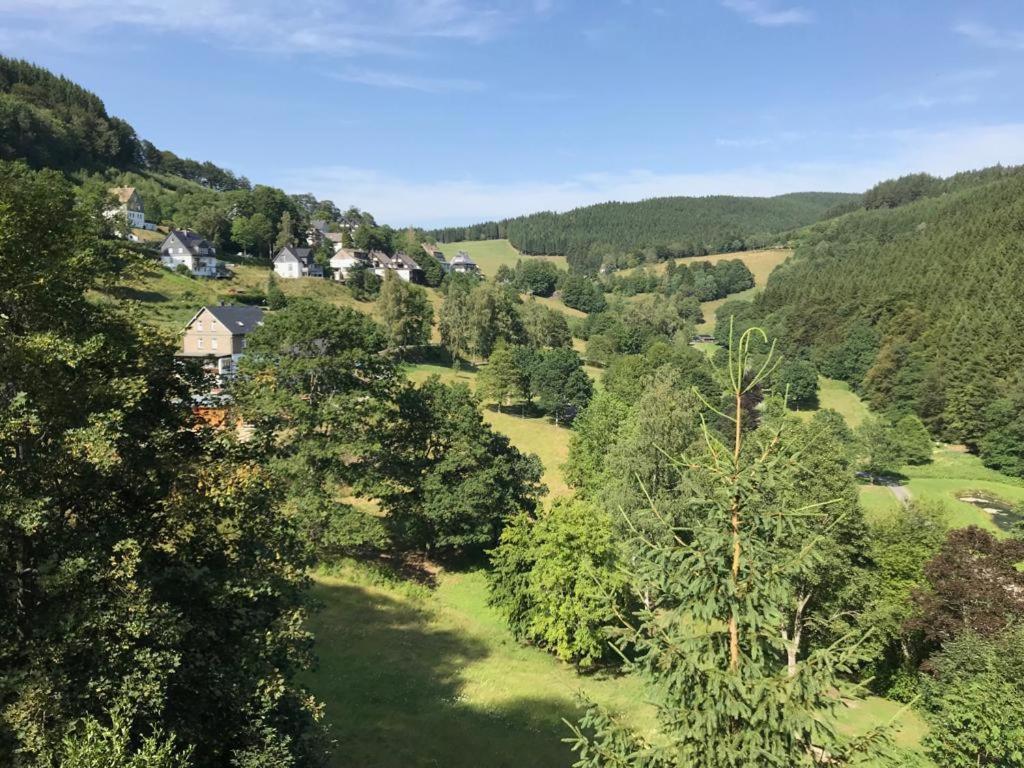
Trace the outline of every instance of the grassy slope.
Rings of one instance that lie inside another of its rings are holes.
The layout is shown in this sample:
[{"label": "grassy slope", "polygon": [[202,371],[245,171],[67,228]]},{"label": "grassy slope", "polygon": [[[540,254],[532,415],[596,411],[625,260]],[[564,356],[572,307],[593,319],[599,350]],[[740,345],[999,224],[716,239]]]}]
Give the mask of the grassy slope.
[{"label": "grassy slope", "polygon": [[[518,251],[506,240],[485,240],[483,241],[465,241],[442,244],[439,246],[449,261],[461,250],[466,251],[477,264],[486,276],[493,277],[502,263],[512,268],[521,257]],[[551,260],[561,269],[567,269],[567,263],[563,256],[551,256],[549,257],[537,257]]]},{"label": "grassy slope", "polygon": [[[702,303],[701,307],[704,315],[704,323],[697,325],[697,333],[710,333],[714,330],[715,311],[725,302],[732,299],[751,299],[759,290],[763,289],[771,272],[792,253],[787,249],[771,249],[767,250],[739,252],[676,260],[677,265],[699,261],[708,261],[712,263],[727,259],[740,259],[748,266],[754,277],[756,287],[732,295],[722,299]],[[659,273],[665,270],[665,264],[660,264],[653,268]]]},{"label": "grassy slope", "polygon": [[[644,732],[652,727],[652,712],[636,679],[601,675],[582,676],[541,650],[520,645],[511,636],[500,617],[487,605],[484,573],[441,573],[436,589],[372,579],[362,570],[349,567],[334,575],[317,574],[314,594],[324,607],[312,621],[320,667],[305,680],[325,706],[330,733],[335,741],[331,766],[370,765],[380,768],[441,765],[447,768],[564,767],[571,763],[570,751],[559,741],[569,733],[561,718],[573,720],[579,715],[574,698],[580,692],[620,713]],[[872,698],[862,705],[842,712],[842,729],[856,733],[893,717],[898,705]],[[896,740],[905,747],[917,744],[924,727],[913,713],[905,714]]]}]

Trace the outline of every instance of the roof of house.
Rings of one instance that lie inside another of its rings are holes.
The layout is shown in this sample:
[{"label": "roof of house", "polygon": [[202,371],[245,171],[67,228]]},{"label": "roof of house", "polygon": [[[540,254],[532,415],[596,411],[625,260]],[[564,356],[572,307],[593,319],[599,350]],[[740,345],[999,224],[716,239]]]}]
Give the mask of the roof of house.
[{"label": "roof of house", "polygon": [[343,234],[342,232],[324,232],[323,234],[326,239],[334,242],[338,243],[342,242]]},{"label": "roof of house", "polygon": [[172,229],[161,245],[161,251],[167,244],[168,240],[175,238],[181,242],[190,252],[195,253],[201,248],[213,249],[213,247],[207,240],[197,233],[187,229],[183,230]]},{"label": "roof of house", "polygon": [[427,254],[434,257],[441,262],[445,262],[445,256],[443,252],[438,249],[436,245],[423,244],[422,247]]},{"label": "roof of house", "polygon": [[391,258],[392,265],[391,268],[398,269],[421,270],[420,266],[410,257],[406,254],[402,252],[396,252]]},{"label": "roof of house", "polygon": [[312,249],[308,248],[302,248],[291,246],[285,246],[279,251],[274,260],[275,262],[286,260],[290,258],[308,266],[313,263]]},{"label": "roof of house", "polygon": [[365,261],[370,259],[367,251],[348,248],[342,248],[335,251],[331,259],[353,259]]},{"label": "roof of house", "polygon": [[120,203],[127,203],[136,192],[136,188],[132,187],[113,187],[108,191],[116,197]]},{"label": "roof of house", "polygon": [[316,230],[322,233],[326,232],[327,225],[327,221],[322,219],[315,219],[310,221],[310,225],[312,229]]},{"label": "roof of house", "polygon": [[244,305],[209,305],[201,308],[186,325],[186,329],[191,326],[195,319],[205,310],[226,327],[234,335],[244,335],[250,333],[257,325],[261,324],[263,316],[263,310],[259,307]]},{"label": "roof of house", "polygon": [[466,251],[459,251],[455,257],[451,260],[451,264],[455,265],[456,264],[469,265],[476,266],[475,262],[474,262]]}]

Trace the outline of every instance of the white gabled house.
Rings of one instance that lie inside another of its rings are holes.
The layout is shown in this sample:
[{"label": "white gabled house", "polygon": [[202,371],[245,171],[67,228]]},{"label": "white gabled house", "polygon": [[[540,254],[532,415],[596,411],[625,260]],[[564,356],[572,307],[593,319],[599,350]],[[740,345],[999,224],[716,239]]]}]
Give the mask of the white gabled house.
[{"label": "white gabled house", "polygon": [[283,278],[290,279],[305,277],[323,277],[323,269],[315,260],[312,249],[289,246],[284,246],[274,258],[273,267],[276,274]]},{"label": "white gabled house", "polygon": [[369,257],[374,273],[379,277],[383,278],[388,271],[393,271],[402,279],[408,282],[417,283],[423,283],[423,271],[415,261],[405,253],[399,252],[391,256],[379,251],[371,251]]},{"label": "white gabled house", "polygon": [[179,357],[201,358],[207,361],[208,366],[221,377],[233,375],[238,360],[244,353],[247,341],[246,337],[262,323],[263,310],[258,307],[243,305],[203,306],[184,327]]},{"label": "white gabled house", "polygon": [[333,272],[334,279],[338,281],[343,281],[347,280],[350,272],[361,265],[366,267],[370,267],[370,257],[368,252],[355,249],[343,248],[339,248],[335,253],[330,260],[330,266]]},{"label": "white gabled house", "polygon": [[228,276],[226,268],[216,257],[216,248],[200,235],[189,230],[171,230],[160,247],[160,257],[162,265],[174,271],[180,265],[185,266],[193,276],[214,278]]},{"label": "white gabled house", "polygon": [[478,265],[474,262],[466,251],[460,250],[450,263],[450,270],[457,273],[477,273],[479,269]]}]

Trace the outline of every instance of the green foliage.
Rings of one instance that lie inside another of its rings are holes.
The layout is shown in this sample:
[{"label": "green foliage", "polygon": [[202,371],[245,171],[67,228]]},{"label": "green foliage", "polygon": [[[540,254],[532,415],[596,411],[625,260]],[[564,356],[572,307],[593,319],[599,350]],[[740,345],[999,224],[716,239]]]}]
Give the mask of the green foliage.
[{"label": "green foliage", "polygon": [[1024,263],[1018,257],[1024,176],[1019,169],[996,168],[943,181],[943,194],[923,197],[891,209],[860,210],[801,231],[794,257],[772,276],[756,307],[760,315],[794,351],[810,355],[823,374],[863,389],[877,412],[915,413],[937,438],[978,448],[991,432],[985,457],[1011,470],[1018,466],[1009,450],[1016,427],[987,409],[1019,389],[1018,373],[1024,363],[1024,336],[1015,314],[991,310],[995,307],[1010,307],[1018,301],[1014,288],[1024,280]]},{"label": "green foliage", "polygon": [[601,487],[605,463],[609,448],[616,442],[617,435],[629,411],[628,405],[614,393],[605,389],[597,392],[588,405],[574,421],[570,439],[569,456],[564,469],[566,481],[585,495],[588,489],[594,490]]},{"label": "green foliage", "polygon": [[381,287],[376,309],[391,345],[399,348],[426,344],[429,340],[433,321],[433,308],[424,289],[400,279],[393,271],[389,269]]},{"label": "green foliage", "polygon": [[529,348],[518,346],[508,346],[501,342],[492,354],[487,365],[483,367],[477,377],[476,388],[477,393],[484,402],[495,402],[499,407],[513,400],[530,401],[532,397],[531,382],[534,368],[537,362],[537,353]]},{"label": "green foliage", "polygon": [[494,433],[481,417],[477,402],[465,385],[447,386],[434,376],[418,388],[407,386],[397,395],[397,408],[387,423],[379,428],[380,450],[375,453],[375,475],[379,480],[372,494],[379,498],[395,540],[403,546],[443,554],[473,553],[495,545],[505,523],[517,514],[532,511],[544,489],[539,483],[542,469],[538,458],[521,454],[504,436]]},{"label": "green foliage", "polygon": [[346,284],[352,293],[354,298],[360,301],[367,301],[372,300],[378,296],[383,282],[367,265],[360,262],[349,269],[346,279]]},{"label": "green foliage", "polygon": [[267,304],[268,309],[273,310],[279,310],[284,308],[287,304],[287,298],[277,282],[275,274],[272,270],[268,275],[266,294]]},{"label": "green foliage", "polygon": [[925,586],[924,567],[938,551],[945,539],[947,527],[947,513],[943,507],[915,502],[899,506],[896,512],[871,525],[868,532],[868,558],[870,566],[856,574],[864,599],[865,608],[858,618],[858,624],[865,630],[870,629],[874,671],[880,677],[878,684],[894,695],[892,690],[900,674],[909,672],[915,680],[921,650],[905,626],[915,612],[911,596]]},{"label": "green foliage", "polygon": [[818,375],[814,365],[805,360],[797,359],[788,359],[781,364],[775,378],[775,386],[780,393],[787,395],[787,403],[797,408],[812,408],[816,406],[818,401]]},{"label": "green foliage", "polygon": [[908,414],[895,421],[893,425],[896,439],[902,450],[906,463],[914,465],[928,464],[932,459],[933,442],[924,424],[916,415]]},{"label": "green foliage", "polygon": [[564,314],[533,300],[528,300],[519,307],[519,313],[526,341],[529,345],[539,349],[547,347],[551,348],[570,347],[572,343],[572,336]]},{"label": "green foliage", "polygon": [[566,306],[588,313],[601,312],[607,305],[602,290],[596,282],[582,275],[570,273],[561,279],[559,286],[561,299]]},{"label": "green foliage", "polygon": [[553,294],[560,278],[565,273],[557,268],[553,262],[541,259],[527,259],[518,261],[510,276],[512,285],[522,292],[538,296],[547,297]]},{"label": "green foliage", "polygon": [[818,221],[826,210],[838,203],[856,199],[853,195],[830,193],[797,193],[768,198],[714,196],[697,198],[679,197],[655,198],[634,203],[611,202],[579,208],[563,213],[545,212],[467,227],[450,227],[427,233],[439,242],[506,238],[524,254],[564,254],[573,269],[595,272],[607,258],[636,249],[650,247],[666,258],[698,255],[762,247],[775,241],[771,233],[779,233]]},{"label": "green foliage", "polygon": [[541,351],[531,374],[531,391],[537,399],[538,405],[553,416],[556,424],[565,421],[571,422],[579,411],[586,407],[590,400],[593,389],[591,380],[583,370],[578,354],[572,349],[559,348]]},{"label": "green foliage", "polygon": [[124,245],[102,239],[102,217],[79,201],[60,174],[0,163],[0,378],[6,385],[0,396],[0,616],[0,764],[30,767],[101,760],[123,740],[117,729],[106,736],[98,726],[83,725],[85,735],[72,731],[78,722],[117,710],[129,724],[131,750],[171,762],[169,736],[182,753],[191,748],[194,765],[228,765],[245,751],[258,755],[264,733],[287,745],[288,758],[296,765],[312,764],[311,728],[317,705],[293,684],[294,673],[308,662],[303,604],[308,558],[289,520],[279,513],[280,488],[266,467],[271,460],[258,441],[239,444],[230,434],[212,435],[192,422],[190,380],[173,362],[174,341],[140,325],[133,313],[90,302],[85,294],[122,274]]},{"label": "green foliage", "polygon": [[597,506],[584,501],[561,500],[539,513],[536,519],[523,515],[518,516],[504,531],[497,548],[491,552],[490,600],[507,618],[517,639],[529,641],[546,648],[559,658],[587,668],[604,659],[610,651],[605,628],[616,622],[616,614],[624,611],[628,602],[626,579],[618,567],[615,531],[606,513]]},{"label": "green foliage", "polygon": [[174,737],[164,737],[162,733],[157,732],[143,738],[137,749],[129,726],[120,715],[114,714],[109,728],[93,718],[85,719],[76,731],[67,735],[62,742],[60,765],[64,768],[189,768],[191,750],[177,751]]},{"label": "green foliage", "polygon": [[868,418],[861,424],[856,433],[862,466],[869,472],[886,474],[896,472],[907,462],[908,456],[902,441],[891,423],[883,418],[873,416]]},{"label": "green foliage", "polygon": [[423,253],[423,256],[416,256],[414,258],[421,268],[423,272],[424,283],[428,286],[436,288],[440,286],[444,278],[444,271],[439,261],[431,255]]},{"label": "green foliage", "polygon": [[770,362],[751,370],[749,332],[730,348],[729,373],[733,436],[728,445],[706,430],[704,446],[680,457],[677,505],[650,504],[649,531],[638,530],[628,565],[632,591],[643,597],[643,604],[625,624],[620,642],[632,644],[636,658],[627,667],[645,680],[657,706],[658,732],[651,739],[634,732],[595,706],[574,730],[579,768],[606,766],[817,766],[825,755],[831,765],[850,764],[876,751],[884,736],[875,732],[855,741],[841,737],[831,724],[839,691],[856,698],[843,679],[860,658],[857,642],[845,636],[828,645],[802,647],[799,631],[808,604],[801,585],[819,582],[820,550],[837,519],[818,519],[815,514],[828,504],[794,506],[803,493],[787,473],[796,460],[814,450],[812,445],[788,443],[788,419],[774,419],[749,434],[743,429],[744,395],[757,386],[771,367]]},{"label": "green foliage", "polygon": [[991,638],[984,638],[969,632],[947,644],[930,662],[931,674],[923,678],[923,693],[920,705],[930,727],[924,741],[928,754],[937,765],[953,768],[976,768],[980,766],[1019,768],[1024,765],[1024,630],[1016,627]]}]

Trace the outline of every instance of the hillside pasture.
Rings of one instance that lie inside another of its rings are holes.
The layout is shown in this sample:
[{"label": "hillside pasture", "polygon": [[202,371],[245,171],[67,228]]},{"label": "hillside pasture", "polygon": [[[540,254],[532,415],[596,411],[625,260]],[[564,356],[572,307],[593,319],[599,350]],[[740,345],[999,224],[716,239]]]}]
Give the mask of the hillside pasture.
[{"label": "hillside pasture", "polygon": [[498,240],[466,241],[438,244],[438,248],[444,252],[446,259],[450,262],[460,249],[466,251],[478,266],[483,274],[491,278],[495,276],[500,266],[505,265],[510,268],[514,267],[517,261],[522,258],[538,258],[552,261],[561,269],[567,269],[567,262],[563,256],[548,256],[524,257],[511,245],[507,239]]},{"label": "hillside pasture", "polygon": [[[330,766],[422,767],[471,768],[563,768],[573,762],[572,754],[561,740],[570,734],[562,719],[575,721],[580,715],[576,696],[581,693],[616,712],[645,735],[653,734],[653,711],[637,678],[601,672],[583,677],[542,650],[520,644],[512,636],[500,615],[487,604],[486,575],[481,571],[437,574],[434,589],[353,564],[314,573],[314,597],[321,608],[309,624],[317,639],[314,650],[320,666],[302,680],[325,706],[325,718],[333,746]],[[900,705],[874,697],[841,709],[839,728],[854,735],[893,718]],[[897,721],[895,740],[900,747],[915,748],[926,728],[916,713],[904,712]]]}]

